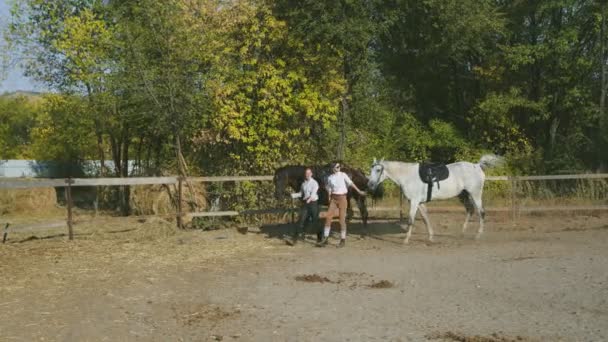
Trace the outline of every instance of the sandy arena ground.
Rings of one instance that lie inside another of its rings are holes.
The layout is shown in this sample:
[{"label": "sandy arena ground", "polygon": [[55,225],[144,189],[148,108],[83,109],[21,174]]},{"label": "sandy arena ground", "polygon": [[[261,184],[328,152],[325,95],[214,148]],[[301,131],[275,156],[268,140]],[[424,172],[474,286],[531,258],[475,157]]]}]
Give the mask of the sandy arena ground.
[{"label": "sandy arena ground", "polygon": [[328,248],[314,248],[312,239],[293,247],[286,246],[280,237],[291,228],[287,225],[266,226],[243,235],[232,229],[176,232],[171,225],[160,221],[141,222],[123,219],[98,219],[95,223],[76,225],[76,241],[67,242],[61,231],[43,233],[12,234],[7,244],[0,246],[0,341],[410,341],[608,341],[608,217],[597,215],[568,216],[562,212],[548,215],[521,217],[515,227],[505,218],[488,217],[487,232],[480,241],[472,240],[478,225],[471,224],[467,235],[462,237],[459,230],[464,214],[430,214],[437,232],[436,243],[427,243],[425,226],[418,221],[410,246],[401,245],[403,234],[398,225],[390,221],[372,222],[372,237],[359,239],[360,226],[353,223],[346,249],[335,249],[336,239]]}]

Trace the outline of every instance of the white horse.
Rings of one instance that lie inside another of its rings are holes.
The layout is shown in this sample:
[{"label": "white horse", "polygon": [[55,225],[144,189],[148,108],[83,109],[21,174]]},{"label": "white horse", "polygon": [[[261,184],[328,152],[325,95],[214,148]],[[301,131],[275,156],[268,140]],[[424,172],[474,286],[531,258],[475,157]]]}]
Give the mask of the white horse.
[{"label": "white horse", "polygon": [[[496,166],[502,162],[502,158],[494,155],[483,155],[477,164],[462,161],[446,165],[449,171],[449,177],[433,187],[432,194],[432,199],[446,199],[458,196],[464,204],[467,213],[462,230],[464,234],[471,216],[476,209],[479,216],[479,228],[476,236],[477,240],[483,232],[485,215],[482,203],[482,195],[485,178],[483,170]],[[401,189],[403,194],[410,202],[409,216],[407,222],[407,234],[403,243],[408,244],[413,228],[414,220],[417,210],[420,209],[421,215],[429,233],[429,240],[433,241],[433,230],[427,214],[425,203],[427,199],[428,184],[423,182],[419,175],[419,163],[407,163],[395,161],[378,161],[374,158],[370,174],[368,186],[372,191],[387,178],[396,183]]]}]

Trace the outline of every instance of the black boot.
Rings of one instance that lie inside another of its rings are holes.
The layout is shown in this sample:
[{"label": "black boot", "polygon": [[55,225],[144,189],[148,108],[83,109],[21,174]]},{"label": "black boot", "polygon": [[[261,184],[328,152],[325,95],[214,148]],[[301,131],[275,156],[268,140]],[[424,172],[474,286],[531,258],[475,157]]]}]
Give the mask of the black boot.
[{"label": "black boot", "polygon": [[292,236],[294,237],[289,238],[285,237],[284,240],[287,245],[292,246],[293,246],[297,244],[297,235]]},{"label": "black boot", "polygon": [[319,231],[317,234],[317,243],[320,243],[323,239],[323,231]]},{"label": "black boot", "polygon": [[340,248],[346,247],[345,246],[345,239],[341,239],[337,247]]},{"label": "black boot", "polygon": [[330,237],[323,237],[321,241],[317,242],[316,245],[318,247],[325,247],[328,243],[328,238]]}]

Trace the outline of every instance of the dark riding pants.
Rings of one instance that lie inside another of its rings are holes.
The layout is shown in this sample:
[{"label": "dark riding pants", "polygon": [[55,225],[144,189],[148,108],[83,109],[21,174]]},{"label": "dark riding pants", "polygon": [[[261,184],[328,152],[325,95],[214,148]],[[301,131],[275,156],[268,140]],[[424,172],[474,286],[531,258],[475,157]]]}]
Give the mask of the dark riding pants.
[{"label": "dark riding pants", "polygon": [[299,223],[296,229],[296,234],[300,233],[304,233],[305,231],[306,224],[309,219],[314,227],[318,219],[319,210],[317,201],[312,202],[303,204],[300,210],[300,218]]}]

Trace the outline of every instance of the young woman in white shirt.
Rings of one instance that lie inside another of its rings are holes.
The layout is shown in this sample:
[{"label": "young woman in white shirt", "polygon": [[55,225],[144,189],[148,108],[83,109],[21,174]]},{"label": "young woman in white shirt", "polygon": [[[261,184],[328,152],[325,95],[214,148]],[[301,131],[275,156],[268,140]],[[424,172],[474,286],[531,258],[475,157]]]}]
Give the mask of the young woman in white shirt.
[{"label": "young woman in white shirt", "polygon": [[348,188],[351,187],[361,195],[364,196],[365,192],[361,191],[346,174],[340,171],[340,163],[332,163],[332,175],[330,175],[327,181],[327,190],[330,200],[330,204],[325,218],[324,237],[316,246],[323,247],[328,244],[328,239],[331,228],[331,224],[337,210],[338,211],[341,233],[341,238],[338,247],[344,247],[345,243],[347,227],[346,224],[347,196]]}]

